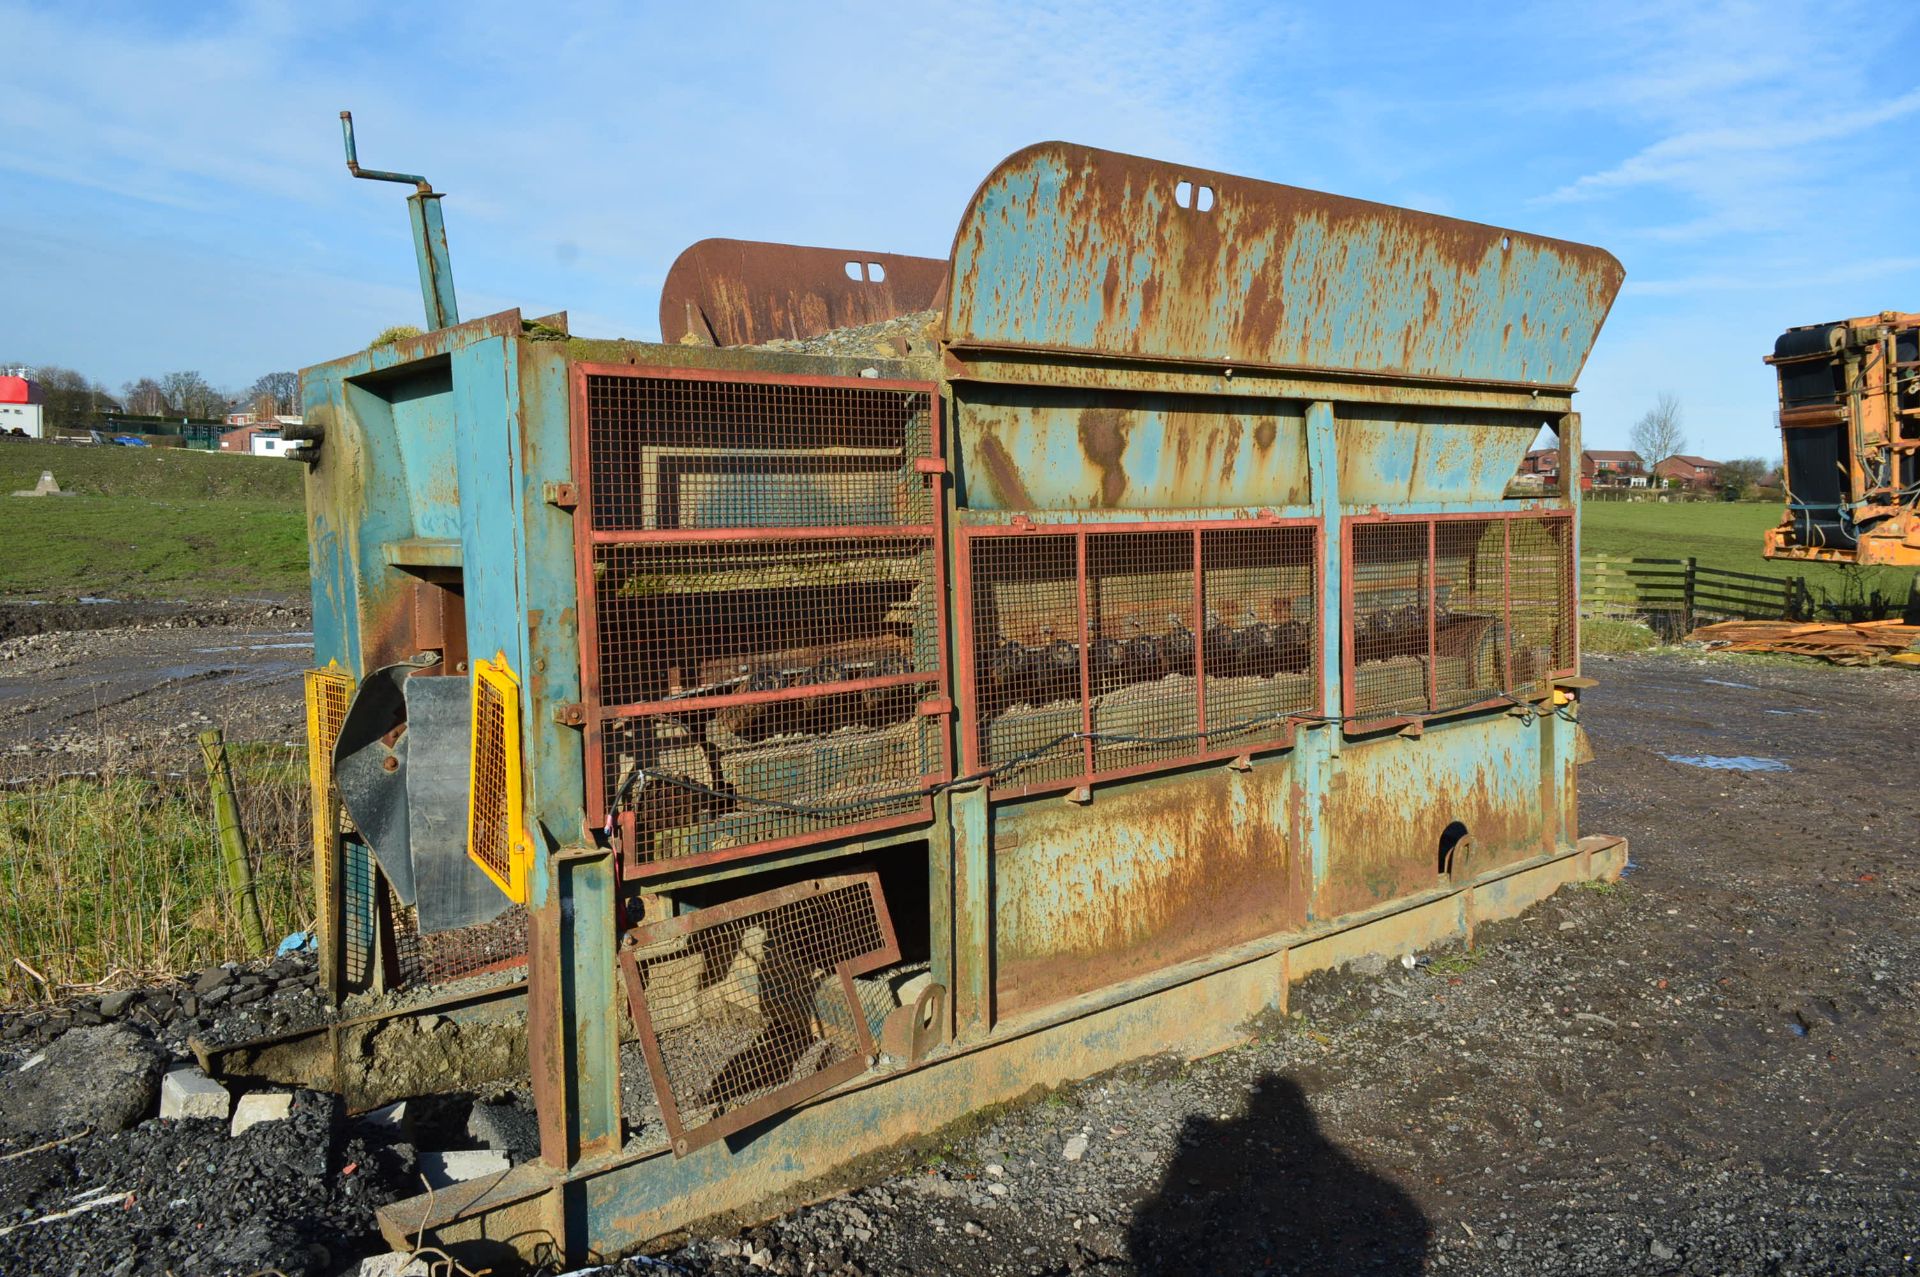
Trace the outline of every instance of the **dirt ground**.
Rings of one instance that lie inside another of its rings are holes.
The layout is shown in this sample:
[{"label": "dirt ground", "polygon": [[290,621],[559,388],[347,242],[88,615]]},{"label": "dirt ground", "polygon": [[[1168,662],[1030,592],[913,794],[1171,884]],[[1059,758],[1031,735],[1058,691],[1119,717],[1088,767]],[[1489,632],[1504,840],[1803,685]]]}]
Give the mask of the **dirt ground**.
[{"label": "dirt ground", "polygon": [[[1318,976],[1294,991],[1293,1016],[1261,1025],[1253,1044],[1199,1061],[1154,1060],[1015,1108],[900,1158],[880,1181],[745,1229],[718,1225],[627,1271],[707,1273],[1636,1273],[1735,1274],[1920,1273],[1920,794],[1914,732],[1920,677],[1912,673],[1667,652],[1586,663],[1601,683],[1584,702],[1596,758],[1582,769],[1582,828],[1630,836],[1635,864],[1620,885],[1569,889],[1522,918],[1481,931],[1479,948]],[[45,743],[89,720],[131,737],[186,719],[210,687],[274,735],[299,736],[298,667],[301,620],[265,624],[62,636],[47,648],[0,646],[0,745]],[[118,1211],[79,1216],[12,1250],[33,1272],[87,1272],[88,1229],[108,1227],[115,1261],[147,1235],[183,1238],[230,1207],[221,1191],[184,1191],[145,1225]],[[67,1149],[66,1189],[118,1165],[97,1139]],[[1675,762],[1665,756],[1749,756],[1785,766],[1733,772]],[[305,1202],[290,1191],[287,1210],[340,1227],[346,1205]],[[195,664],[224,671],[183,687],[153,673]],[[365,1154],[336,1140],[323,1180]],[[271,1192],[249,1210],[272,1223]]]}]

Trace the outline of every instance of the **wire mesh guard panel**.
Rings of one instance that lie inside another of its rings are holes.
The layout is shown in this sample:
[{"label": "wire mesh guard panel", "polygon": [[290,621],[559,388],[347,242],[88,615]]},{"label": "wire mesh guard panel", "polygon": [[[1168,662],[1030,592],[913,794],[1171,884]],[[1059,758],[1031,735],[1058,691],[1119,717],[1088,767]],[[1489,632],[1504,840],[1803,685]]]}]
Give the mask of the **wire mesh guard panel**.
[{"label": "wire mesh guard panel", "polygon": [[941,616],[944,574],[929,476],[915,463],[932,452],[930,391],[858,384],[769,383],[590,374],[585,379],[593,619],[589,650],[597,680],[589,744],[605,817],[619,829],[629,868],[816,837],[875,821],[910,819],[927,809],[926,785],[947,773],[942,721],[918,711],[943,683]]},{"label": "wire mesh guard panel", "polygon": [[851,385],[687,379],[639,375],[592,375],[585,379],[592,528],[596,531],[926,525],[932,521],[932,493],[912,462],[931,453],[931,393],[923,390],[871,389]]},{"label": "wire mesh guard panel", "polygon": [[897,943],[875,873],[812,880],[634,929],[621,955],[631,1006],[659,1106],[679,1156],[865,1071],[875,1050],[871,1027],[856,991],[854,977],[899,961]]},{"label": "wire mesh guard panel", "polygon": [[1206,742],[1210,749],[1239,749],[1287,735],[1287,716],[1311,714],[1319,709],[1318,667],[1320,598],[1318,533],[1311,527],[1207,530],[1201,533],[1205,679]]},{"label": "wire mesh guard panel", "polygon": [[1572,672],[1576,664],[1575,633],[1577,599],[1574,593],[1574,526],[1569,518],[1513,519],[1510,528],[1509,571],[1509,626],[1512,636],[1511,688],[1516,694],[1546,691],[1553,676]]},{"label": "wire mesh guard panel", "polygon": [[1082,739],[1084,688],[1080,656],[1080,618],[1077,538],[1072,535],[1034,534],[973,540],[968,548],[973,626],[974,704],[969,707],[978,734],[978,755],[973,765],[997,770],[996,783],[1043,783],[1082,776],[1086,769]]},{"label": "wire mesh guard panel", "polygon": [[509,784],[516,769],[509,765],[509,715],[517,711],[509,702],[511,691],[477,669],[474,673],[474,742],[472,746],[472,810],[467,830],[467,852],[498,883],[513,881],[513,814]]},{"label": "wire mesh guard panel", "polygon": [[307,729],[309,790],[316,907],[321,911],[320,929],[330,949],[335,945],[331,929],[340,924],[327,912],[334,897],[335,876],[339,873],[336,838],[349,827],[333,781],[332,756],[355,686],[354,678],[336,665],[307,671],[304,682]]},{"label": "wire mesh guard panel", "polygon": [[374,975],[379,898],[376,893],[376,866],[369,848],[356,838],[347,838],[341,844],[341,891],[342,905],[341,968],[345,983],[357,988],[370,986]]},{"label": "wire mesh guard panel", "polygon": [[1483,519],[1397,519],[1356,524],[1351,529],[1351,584],[1346,611],[1350,661],[1349,712],[1361,720],[1391,720],[1459,709],[1546,686],[1549,678],[1572,668],[1571,539],[1568,520],[1561,517],[1502,516]]},{"label": "wire mesh guard panel", "polygon": [[332,756],[355,686],[353,677],[337,667],[307,670],[304,682],[308,735],[308,761],[310,788],[313,794],[316,833],[323,831],[328,823],[323,814],[337,814],[332,774]]},{"label": "wire mesh guard panel", "polygon": [[403,986],[444,983],[491,971],[524,966],[527,955],[527,909],[515,905],[488,922],[438,932],[420,933],[415,908],[402,904],[389,887],[386,900],[393,922],[395,957],[399,980]]},{"label": "wire mesh guard panel", "polygon": [[1084,569],[1079,533],[974,537],[969,542],[976,765],[997,770],[995,784],[1031,786],[1185,761],[1211,753],[1286,740],[1290,715],[1311,713],[1317,701],[1312,665],[1317,604],[1315,532],[1306,526],[1159,529],[1146,524],[1136,529],[1085,532]]},{"label": "wire mesh guard panel", "polygon": [[1433,647],[1432,660],[1436,708],[1471,705],[1500,697],[1507,686],[1507,629],[1505,619],[1505,595],[1508,578],[1506,544],[1510,520],[1455,520],[1434,524]]},{"label": "wire mesh guard panel", "polygon": [[1429,522],[1422,521],[1356,525],[1352,530],[1351,592],[1346,611],[1352,649],[1351,714],[1420,714],[1429,708],[1428,663],[1428,596]]},{"label": "wire mesh guard panel", "polygon": [[634,812],[632,858],[642,864],[802,835],[922,808],[926,780],[943,772],[944,758],[939,723],[917,711],[941,677],[935,543],[927,539],[838,538],[599,546],[596,578],[602,699],[609,707],[640,705],[643,712],[608,719],[601,731],[602,780],[612,808]]}]

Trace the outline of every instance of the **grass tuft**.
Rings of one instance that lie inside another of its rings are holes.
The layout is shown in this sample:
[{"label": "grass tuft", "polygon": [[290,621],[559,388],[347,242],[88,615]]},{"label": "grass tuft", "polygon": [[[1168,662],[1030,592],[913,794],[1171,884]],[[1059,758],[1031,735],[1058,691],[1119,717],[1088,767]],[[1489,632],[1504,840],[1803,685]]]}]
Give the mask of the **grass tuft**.
[{"label": "grass tuft", "polygon": [[1659,646],[1659,638],[1651,629],[1638,623],[1597,617],[1582,619],[1580,623],[1580,644],[1582,652],[1590,654],[1618,654],[1644,651]]},{"label": "grass tuft", "polygon": [[1476,967],[1484,955],[1484,951],[1479,949],[1462,949],[1458,951],[1441,955],[1432,959],[1427,968],[1429,973],[1436,976],[1448,976],[1465,975]]}]

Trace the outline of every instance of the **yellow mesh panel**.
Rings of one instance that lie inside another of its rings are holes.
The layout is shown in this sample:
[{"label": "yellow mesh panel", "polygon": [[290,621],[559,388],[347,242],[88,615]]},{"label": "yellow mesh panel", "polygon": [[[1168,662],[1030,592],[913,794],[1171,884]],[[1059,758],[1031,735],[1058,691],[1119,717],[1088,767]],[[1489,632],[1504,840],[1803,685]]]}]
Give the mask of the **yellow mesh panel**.
[{"label": "yellow mesh panel", "polygon": [[306,671],[305,690],[315,901],[320,953],[328,954],[333,941],[337,835],[344,829],[344,816],[332,781],[331,758],[356,683],[352,676],[333,662],[325,668]]},{"label": "yellow mesh panel", "polygon": [[469,855],[513,901],[524,904],[527,900],[526,883],[533,847],[522,825],[522,772],[518,710],[519,687],[502,654],[493,660],[479,659],[473,663],[473,721],[468,838]]}]

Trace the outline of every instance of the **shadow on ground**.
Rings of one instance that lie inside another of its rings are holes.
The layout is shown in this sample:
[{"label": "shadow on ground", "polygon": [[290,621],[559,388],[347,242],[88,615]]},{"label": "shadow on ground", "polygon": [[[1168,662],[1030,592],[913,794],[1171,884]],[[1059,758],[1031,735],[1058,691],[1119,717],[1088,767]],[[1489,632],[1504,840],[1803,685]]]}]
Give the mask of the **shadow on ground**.
[{"label": "shadow on ground", "polygon": [[1177,1154],[1158,1193],[1138,1207],[1129,1236],[1132,1261],[1141,1274],[1278,1272],[1316,1277],[1346,1277],[1351,1274],[1417,1274],[1423,1270],[1430,1234],[1429,1222],[1413,1199],[1389,1180],[1368,1169],[1325,1138],[1298,1082],[1269,1072],[1255,1086],[1246,1116],[1223,1121],[1197,1117],[1186,1120]]}]

